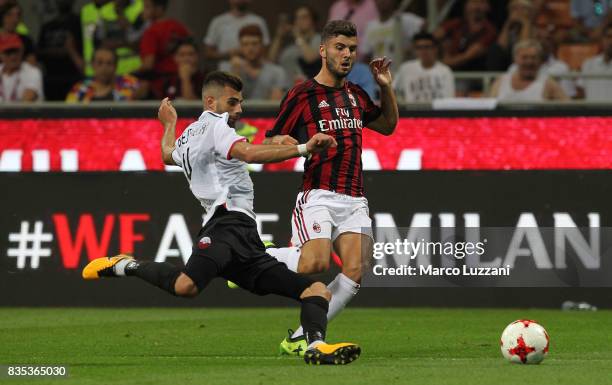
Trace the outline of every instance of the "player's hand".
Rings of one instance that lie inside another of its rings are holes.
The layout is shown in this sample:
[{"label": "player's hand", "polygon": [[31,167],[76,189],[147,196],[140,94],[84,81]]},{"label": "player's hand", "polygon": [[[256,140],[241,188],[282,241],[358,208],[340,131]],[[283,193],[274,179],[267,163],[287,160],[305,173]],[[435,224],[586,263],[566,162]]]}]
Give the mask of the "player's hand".
[{"label": "player's hand", "polygon": [[336,147],[337,143],[335,139],[327,134],[317,133],[306,143],[307,149],[309,153],[318,153],[330,147]]},{"label": "player's hand", "polygon": [[158,118],[164,126],[174,124],[176,124],[177,118],[177,113],[169,98],[165,97],[162,101],[159,108],[158,114]]},{"label": "player's hand", "polygon": [[277,135],[273,137],[272,138],[270,144],[279,145],[298,145],[299,143],[296,139],[288,135]]},{"label": "player's hand", "polygon": [[392,83],[392,77],[390,69],[391,60],[390,60],[385,57],[381,58],[377,58],[371,61],[369,65],[372,73],[375,79],[379,86],[390,86]]}]

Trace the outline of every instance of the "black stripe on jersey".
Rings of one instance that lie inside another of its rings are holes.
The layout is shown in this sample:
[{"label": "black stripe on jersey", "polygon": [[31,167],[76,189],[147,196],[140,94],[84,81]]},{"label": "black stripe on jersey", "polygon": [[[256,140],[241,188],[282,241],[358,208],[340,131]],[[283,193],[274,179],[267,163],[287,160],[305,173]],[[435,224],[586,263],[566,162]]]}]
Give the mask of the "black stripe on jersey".
[{"label": "black stripe on jersey", "polygon": [[[353,182],[357,159],[358,153],[358,148],[357,143],[351,148],[351,152],[344,188],[344,193],[351,196],[351,189]],[[342,94],[344,101],[347,106],[351,106],[349,114],[351,119],[354,118],[354,113],[350,99],[348,95],[349,89],[347,88]],[[353,129],[349,129],[351,133],[351,137],[359,128],[355,127]]]},{"label": "black stripe on jersey", "polygon": [[[315,89],[321,87],[320,85],[315,82],[316,81],[310,80],[313,86],[310,91],[307,97],[312,118],[312,120],[315,124],[315,128],[318,133],[318,122],[322,119],[322,115],[320,110],[318,106],[319,103],[317,98],[317,94]],[[310,185],[309,189],[318,189],[320,186],[321,175],[322,169],[322,164],[327,158],[327,150],[323,150],[319,155],[319,166],[314,168],[312,172],[311,177]],[[305,165],[305,170],[307,170],[310,165],[310,160],[314,158],[310,158]]]},{"label": "black stripe on jersey", "polygon": [[[271,137],[283,134],[283,130],[285,127],[287,121],[289,120],[290,116],[296,112],[295,110],[298,103],[299,97],[296,92],[290,89],[284,97],[280,104],[281,108],[277,117],[274,125],[272,129],[268,130],[265,134],[266,137]],[[288,133],[290,135],[296,129],[293,126]]]},{"label": "black stripe on jersey", "polygon": [[192,168],[189,159],[189,147],[187,147],[186,154],[185,156],[185,152],[182,157],[182,158],[185,174],[190,182],[191,181],[192,173]]},{"label": "black stripe on jersey", "polygon": [[[333,160],[329,183],[329,189],[332,191],[338,191],[338,175],[342,162],[343,154],[345,146],[344,140],[339,139],[343,134],[342,130],[334,130],[333,135],[337,142],[336,154]],[[331,119],[339,119],[343,118],[336,112],[337,105],[335,95],[336,91],[330,88],[326,88],[326,92],[325,95],[330,105]],[[345,92],[341,91],[338,93],[342,94]]]},{"label": "black stripe on jersey", "polygon": [[223,118],[223,116],[221,115],[207,110],[206,112],[205,110],[205,112],[210,114],[218,118]]}]

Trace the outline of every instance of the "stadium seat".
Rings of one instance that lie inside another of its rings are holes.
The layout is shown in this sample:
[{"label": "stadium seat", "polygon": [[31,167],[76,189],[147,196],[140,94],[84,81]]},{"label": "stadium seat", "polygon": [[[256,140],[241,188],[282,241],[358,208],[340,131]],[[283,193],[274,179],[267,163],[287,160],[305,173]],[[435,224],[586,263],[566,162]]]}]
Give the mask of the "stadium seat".
[{"label": "stadium seat", "polygon": [[580,71],[583,61],[599,53],[600,49],[600,45],[596,43],[587,43],[585,44],[564,44],[559,47],[557,54],[558,58],[569,65],[570,69]]}]

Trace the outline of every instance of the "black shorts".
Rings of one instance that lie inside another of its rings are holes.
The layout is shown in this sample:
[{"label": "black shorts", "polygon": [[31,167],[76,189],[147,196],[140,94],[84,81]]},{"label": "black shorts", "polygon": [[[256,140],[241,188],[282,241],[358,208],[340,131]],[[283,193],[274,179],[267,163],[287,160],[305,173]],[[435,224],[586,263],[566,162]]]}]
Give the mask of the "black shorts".
[{"label": "black shorts", "polygon": [[195,283],[200,292],[216,277],[222,277],[235,283],[242,288],[259,295],[276,294],[292,298],[298,299],[302,292],[314,282],[310,278],[289,270],[284,263],[279,262],[267,253],[257,231],[256,222],[249,216],[240,212],[231,211],[219,206],[213,216],[200,231],[193,247],[193,252],[185,267],[185,272]]}]

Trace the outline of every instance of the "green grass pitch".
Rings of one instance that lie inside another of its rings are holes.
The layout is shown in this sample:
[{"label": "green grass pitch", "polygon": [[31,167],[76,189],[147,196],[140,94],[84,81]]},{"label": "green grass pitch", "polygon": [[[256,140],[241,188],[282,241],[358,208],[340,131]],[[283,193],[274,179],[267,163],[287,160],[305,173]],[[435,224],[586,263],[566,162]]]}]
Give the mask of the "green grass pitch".
[{"label": "green grass pitch", "polygon": [[[38,309],[0,308],[0,365],[17,364],[42,364],[69,365],[69,378],[8,379],[0,377],[0,382],[10,384],[172,384],[284,384],[518,384],[612,384],[612,311],[566,312],[549,310],[441,309],[348,309],[330,325],[328,335],[330,342],[346,340],[359,343],[363,350],[361,358],[349,366],[313,367],[305,365],[301,359],[277,356],[278,345],[288,327],[296,327],[298,308],[252,309],[171,309],[167,308],[105,309],[43,308]],[[500,354],[499,337],[506,324],[518,318],[536,319],[546,327],[551,337],[550,354],[541,365],[530,366],[510,364]]]}]

